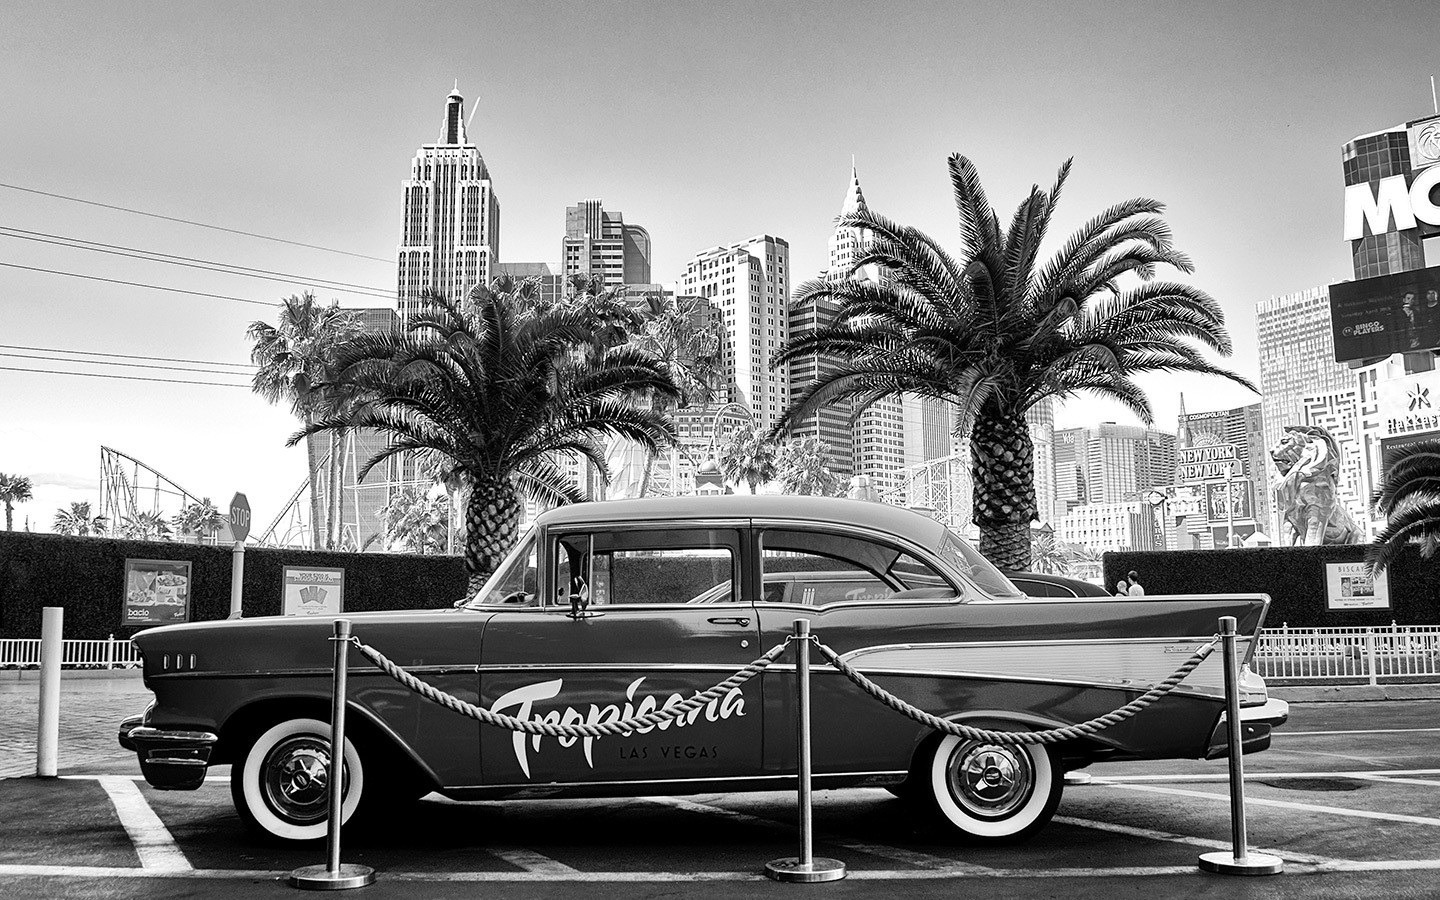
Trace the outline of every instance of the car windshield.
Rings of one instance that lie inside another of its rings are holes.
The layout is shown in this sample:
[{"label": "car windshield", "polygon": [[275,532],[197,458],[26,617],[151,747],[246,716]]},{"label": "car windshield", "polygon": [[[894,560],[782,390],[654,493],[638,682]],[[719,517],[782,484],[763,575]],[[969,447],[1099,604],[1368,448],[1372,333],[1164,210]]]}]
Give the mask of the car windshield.
[{"label": "car windshield", "polygon": [[943,533],[937,550],[939,554],[966,576],[986,593],[994,597],[1023,599],[1027,597],[988,560],[962,538],[947,529]]},{"label": "car windshield", "polygon": [[535,605],[537,596],[536,582],[537,576],[536,535],[533,528],[511,551],[475,596],[463,603],[461,607],[466,609],[494,605]]}]

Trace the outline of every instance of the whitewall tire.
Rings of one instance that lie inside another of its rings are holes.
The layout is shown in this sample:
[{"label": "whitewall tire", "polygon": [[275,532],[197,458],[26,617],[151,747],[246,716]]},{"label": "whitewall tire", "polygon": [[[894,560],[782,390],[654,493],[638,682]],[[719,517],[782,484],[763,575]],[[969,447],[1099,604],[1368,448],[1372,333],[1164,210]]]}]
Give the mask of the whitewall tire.
[{"label": "whitewall tire", "polygon": [[970,842],[1003,842],[1019,840],[1039,830],[1051,819],[1058,805],[1064,780],[1045,746],[1002,744],[947,735],[936,746],[925,771],[931,803],[943,822]]},{"label": "whitewall tire", "polygon": [[[262,733],[232,770],[232,797],[239,814],[249,825],[277,839],[292,841],[316,840],[326,837],[329,782],[330,724],[316,719],[298,718],[277,723]],[[364,797],[366,773],[361,757],[348,736],[344,748],[342,823],[349,820]]]}]

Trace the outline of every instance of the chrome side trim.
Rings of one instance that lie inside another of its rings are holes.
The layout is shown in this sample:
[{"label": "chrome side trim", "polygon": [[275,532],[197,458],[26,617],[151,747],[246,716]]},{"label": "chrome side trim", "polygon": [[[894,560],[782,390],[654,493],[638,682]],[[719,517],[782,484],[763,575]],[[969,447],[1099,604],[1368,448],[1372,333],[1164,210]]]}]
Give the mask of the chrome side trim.
[{"label": "chrome side trim", "polygon": [[[781,774],[670,779],[617,780],[605,781],[571,781],[539,785],[530,783],[460,785],[445,785],[444,790],[464,791],[477,790],[532,789],[539,793],[551,795],[568,789],[657,785],[716,784],[743,782],[795,780],[797,774]],[[887,778],[908,776],[908,771],[904,769],[851,772],[815,772],[814,778]]]}]

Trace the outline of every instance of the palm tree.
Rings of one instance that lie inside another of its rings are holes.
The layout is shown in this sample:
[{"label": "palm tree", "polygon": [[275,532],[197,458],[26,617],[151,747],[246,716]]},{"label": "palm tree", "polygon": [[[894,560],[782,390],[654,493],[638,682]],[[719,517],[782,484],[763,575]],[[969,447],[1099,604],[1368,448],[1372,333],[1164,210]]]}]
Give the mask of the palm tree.
[{"label": "palm tree", "polygon": [[226,522],[226,518],[208,498],[208,496],[185,506],[173,519],[175,530],[181,534],[193,534],[202,540],[214,536]]},{"label": "palm tree", "polygon": [[1037,529],[1032,542],[1032,552],[1030,565],[1026,568],[1030,571],[1048,574],[1065,575],[1069,573],[1069,557],[1063,544],[1055,538],[1054,531],[1048,528]]},{"label": "palm tree", "polygon": [[1419,543],[1422,558],[1431,558],[1440,544],[1440,441],[1428,440],[1393,448],[1386,456],[1383,481],[1371,500],[1374,510],[1386,518],[1386,523],[1365,553],[1372,573],[1377,576],[1392,564],[1406,543]]},{"label": "palm tree", "polygon": [[291,438],[291,443],[318,432],[357,427],[374,428],[392,437],[391,443],[362,466],[358,478],[395,453],[434,450],[448,463],[447,480],[462,480],[469,489],[465,517],[467,570],[473,590],[492,572],[515,539],[523,495],[549,506],[584,499],[576,485],[558,466],[558,454],[578,454],[608,478],[600,438],[618,434],[652,448],[674,440],[673,427],[666,417],[632,402],[636,395],[674,396],[676,388],[651,356],[629,346],[612,347],[597,355],[590,354],[596,323],[583,308],[566,306],[538,310],[515,294],[478,287],[462,302],[431,293],[402,334],[363,334],[338,350],[334,386],[361,399],[306,427]]},{"label": "palm tree", "polygon": [[91,504],[87,501],[83,502],[72,502],[69,509],[57,509],[53,524],[54,529],[58,534],[75,536],[104,535],[108,523],[104,516],[91,516]]},{"label": "palm tree", "polygon": [[755,493],[759,486],[774,479],[777,473],[777,444],[752,424],[740,427],[733,431],[722,448],[720,462],[726,480],[736,484],[743,482],[749,486],[751,493]]},{"label": "palm tree", "polygon": [[[643,326],[634,339],[639,346],[657,359],[680,391],[673,407],[684,409],[696,403],[706,407],[717,394],[716,375],[719,370],[720,341],[718,323],[709,320],[706,314],[708,307],[703,298],[688,296],[676,297],[650,293],[644,296]],[[648,455],[641,483],[641,497],[648,493],[656,458]],[[671,472],[678,471],[678,445],[672,449]],[[656,407],[663,412],[670,412],[670,404],[664,403]]]},{"label": "palm tree", "polygon": [[17,475],[10,475],[0,472],[0,502],[4,503],[6,530],[13,530],[13,506],[33,499],[33,484],[28,477]]},{"label": "palm tree", "polygon": [[954,259],[931,237],[866,210],[843,216],[839,226],[869,229],[872,237],[854,262],[854,270],[877,265],[881,280],[810,281],[798,288],[796,305],[827,298],[841,307],[833,323],[789,342],[775,366],[816,351],[839,361],[794,400],[774,430],[777,435],[825,404],[852,399],[862,408],[906,393],[956,402],[959,412],[956,432],[969,437],[975,489],[973,521],[980,527],[980,552],[1002,568],[1023,569],[1031,557],[1029,524],[1035,516],[1033,450],[1025,412],[1045,397],[1064,399],[1086,391],[1120,402],[1148,424],[1154,419],[1150,402],[1133,378],[1149,372],[1192,372],[1226,377],[1254,391],[1249,381],[1206,360],[1196,342],[1224,355],[1232,351],[1220,306],[1204,292],[1188,284],[1153,278],[1160,265],[1190,273],[1191,261],[1173,248],[1160,202],[1141,198],[1118,203],[1087,222],[1042,266],[1037,257],[1071,164],[1066,161],[1049,193],[1034,186],[1004,231],[968,158],[950,156],[949,172],[963,237],[963,256]]},{"label": "palm tree", "polygon": [[822,440],[812,436],[794,440],[780,447],[776,459],[777,474],[785,493],[790,494],[825,496],[842,496],[845,489],[845,481],[829,468],[830,458],[829,446]]},{"label": "palm tree", "polygon": [[143,512],[132,517],[128,517],[123,520],[119,528],[119,533],[122,537],[141,540],[168,540],[170,535],[170,527],[164,518],[157,513]]},{"label": "palm tree", "polygon": [[[256,320],[247,328],[247,336],[253,343],[250,359],[258,366],[251,388],[271,403],[288,401],[292,410],[308,427],[346,398],[322,387],[330,380],[332,360],[338,348],[362,330],[358,318],[332,301],[329,306],[319,306],[312,291],[282,300],[276,325]],[[307,453],[311,484],[311,529],[315,548],[334,547],[339,531],[340,472],[344,432],[331,435],[329,455],[329,495],[332,508],[329,515],[321,508],[319,483],[321,454],[317,441],[307,438]]]},{"label": "palm tree", "polygon": [[385,549],[427,554],[444,553],[447,548],[450,514],[449,498],[445,495],[433,496],[409,486],[396,492],[379,514],[384,525]]}]

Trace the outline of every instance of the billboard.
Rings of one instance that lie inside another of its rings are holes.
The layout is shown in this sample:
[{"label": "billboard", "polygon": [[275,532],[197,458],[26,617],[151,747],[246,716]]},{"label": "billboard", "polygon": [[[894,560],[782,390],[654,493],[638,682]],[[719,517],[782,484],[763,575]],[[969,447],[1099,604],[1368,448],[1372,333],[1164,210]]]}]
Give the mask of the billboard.
[{"label": "billboard", "polygon": [[1331,285],[1329,289],[1334,350],[1336,362],[1384,357],[1394,353],[1440,348],[1440,265],[1422,269]]},{"label": "billboard", "polygon": [[1391,609],[1387,573],[1382,572],[1378,578],[1373,578],[1366,562],[1326,563],[1327,610],[1356,609]]},{"label": "billboard", "polygon": [[[1230,482],[1219,482],[1211,483],[1206,486],[1207,509],[1209,522],[1213,524],[1230,521],[1253,520],[1253,484],[1249,479]],[[1229,490],[1229,506],[1226,502],[1227,486]]]},{"label": "billboard", "polygon": [[122,625],[141,625],[170,624],[188,621],[191,583],[191,564],[187,561],[127,559],[125,563],[123,617]]}]

